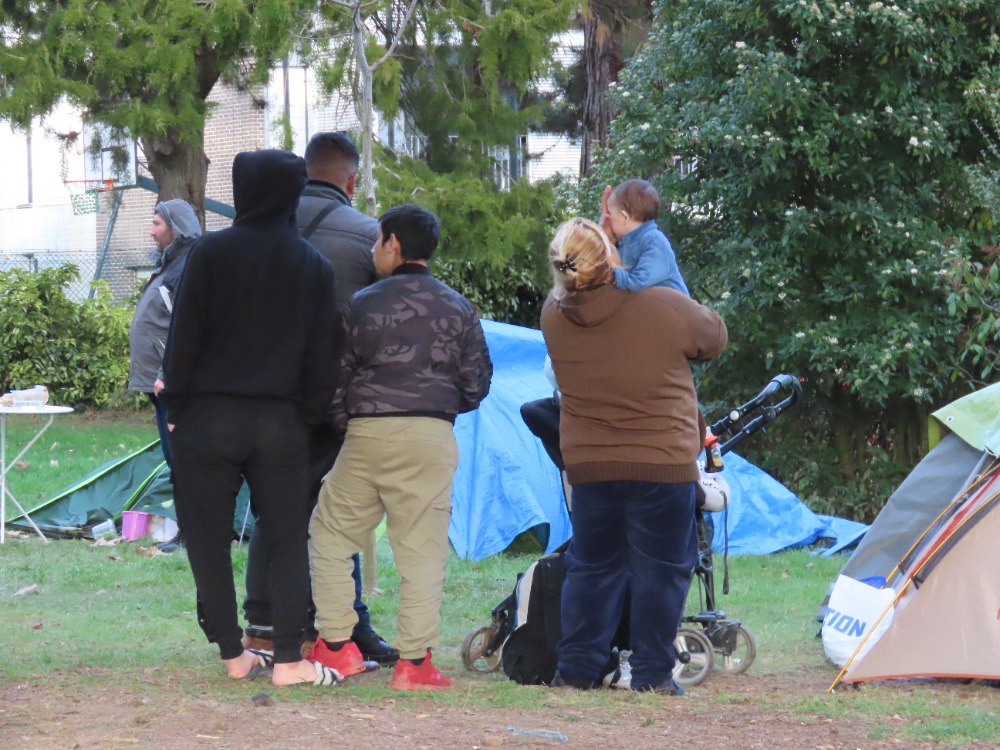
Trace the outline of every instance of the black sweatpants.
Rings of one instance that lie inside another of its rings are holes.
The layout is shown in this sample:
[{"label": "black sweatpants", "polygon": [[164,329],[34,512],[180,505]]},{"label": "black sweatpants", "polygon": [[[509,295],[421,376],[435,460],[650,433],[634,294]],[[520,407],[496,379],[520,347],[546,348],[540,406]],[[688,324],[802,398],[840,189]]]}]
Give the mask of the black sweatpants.
[{"label": "black sweatpants", "polygon": [[[269,627],[273,626],[273,612],[267,574],[268,559],[255,526],[249,543],[246,574],[246,597],[243,604],[243,610],[248,624]],[[330,471],[343,444],[343,437],[326,424],[322,424],[313,429],[310,442],[310,512],[315,507],[324,477]],[[358,623],[353,630],[355,635],[371,631],[370,613],[362,598],[362,586],[360,556],[356,553],[353,557],[354,564],[355,596],[354,608],[358,616]],[[310,597],[309,614],[306,625],[306,640],[314,640],[318,634],[314,627],[315,608]]]},{"label": "black sweatpants", "polygon": [[273,592],[275,661],[283,664],[298,661],[310,597],[307,546],[309,511],[309,432],[293,402],[274,399],[208,395],[192,398],[178,416],[171,438],[175,500],[179,526],[184,530],[187,552],[197,590],[199,622],[210,642],[218,644],[222,659],[236,658],[242,651],[242,630],[239,624],[231,555],[236,496],[244,479],[248,485],[261,539],[269,560],[269,590]]}]

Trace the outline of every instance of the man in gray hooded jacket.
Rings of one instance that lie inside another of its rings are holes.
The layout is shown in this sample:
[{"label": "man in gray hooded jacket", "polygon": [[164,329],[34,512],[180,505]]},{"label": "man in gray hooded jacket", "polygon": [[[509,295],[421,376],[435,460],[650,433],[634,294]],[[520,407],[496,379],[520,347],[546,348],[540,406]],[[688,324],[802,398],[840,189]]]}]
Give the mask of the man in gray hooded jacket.
[{"label": "man in gray hooded jacket", "polygon": [[194,209],[184,200],[175,199],[156,203],[150,234],[156,245],[158,255],[156,267],[141,293],[130,328],[130,366],[128,390],[146,393],[154,406],[157,426],[165,460],[170,466],[172,458],[169,446],[165,404],[154,394],[154,384],[161,376],[161,367],[177,289],[180,283],[190,248],[201,235],[202,230]]}]

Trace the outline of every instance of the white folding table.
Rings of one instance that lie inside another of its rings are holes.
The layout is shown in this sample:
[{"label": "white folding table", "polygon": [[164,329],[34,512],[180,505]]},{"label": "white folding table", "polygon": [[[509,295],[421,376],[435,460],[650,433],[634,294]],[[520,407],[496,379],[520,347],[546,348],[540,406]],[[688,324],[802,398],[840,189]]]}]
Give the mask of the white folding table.
[{"label": "white folding table", "polygon": [[[18,508],[24,517],[44,541],[48,541],[7,487],[7,474],[52,424],[56,415],[72,412],[73,407],[52,405],[40,405],[36,406],[0,406],[0,544],[5,543],[6,527],[6,504],[8,499]],[[40,416],[47,417],[34,436],[13,459],[7,461],[7,447],[6,424],[8,416]]]}]

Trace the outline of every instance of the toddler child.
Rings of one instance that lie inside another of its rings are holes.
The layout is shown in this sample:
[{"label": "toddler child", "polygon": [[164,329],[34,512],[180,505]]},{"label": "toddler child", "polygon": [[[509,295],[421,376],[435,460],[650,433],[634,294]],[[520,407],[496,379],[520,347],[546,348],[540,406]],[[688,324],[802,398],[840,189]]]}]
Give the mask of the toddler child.
[{"label": "toddler child", "polygon": [[688,295],[688,289],[679,270],[670,242],[655,223],[661,209],[659,197],[653,185],[641,178],[623,182],[613,189],[605,191],[602,209],[601,225],[617,248],[623,267],[614,270],[614,283],[619,288],[633,291],[653,286],[670,287]]}]

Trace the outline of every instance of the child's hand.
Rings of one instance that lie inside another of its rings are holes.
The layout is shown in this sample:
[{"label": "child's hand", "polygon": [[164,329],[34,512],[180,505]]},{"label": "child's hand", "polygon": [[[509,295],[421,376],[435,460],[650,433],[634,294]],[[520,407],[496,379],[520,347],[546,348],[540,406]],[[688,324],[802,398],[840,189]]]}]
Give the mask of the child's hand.
[{"label": "child's hand", "polygon": [[608,206],[609,198],[612,191],[612,186],[606,185],[602,193],[601,202],[600,216],[598,224],[611,241],[613,245],[617,245],[617,238],[611,228],[610,219],[610,214]]}]

